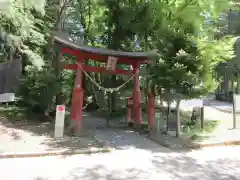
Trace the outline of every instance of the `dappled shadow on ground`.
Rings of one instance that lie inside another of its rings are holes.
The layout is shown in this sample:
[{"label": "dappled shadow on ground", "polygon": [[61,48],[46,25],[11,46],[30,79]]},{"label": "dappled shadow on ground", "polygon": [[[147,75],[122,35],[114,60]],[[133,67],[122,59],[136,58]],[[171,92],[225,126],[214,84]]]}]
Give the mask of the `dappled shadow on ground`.
[{"label": "dappled shadow on ground", "polygon": [[[38,123],[27,125],[16,125],[9,122],[0,120],[0,151],[2,152],[13,151],[17,152],[22,151],[42,151],[63,150],[71,152],[82,149],[87,149],[91,147],[99,148],[102,147],[107,147],[124,150],[124,149],[133,148],[147,150],[149,150],[153,152],[157,152],[161,151],[166,153],[170,151],[168,148],[163,148],[149,139],[146,134],[140,134],[129,129],[130,130],[125,129],[121,127],[116,127],[112,125],[110,129],[106,127],[106,120],[102,118],[97,118],[87,114],[84,114],[83,118],[84,126],[87,131],[87,135],[83,137],[70,137],[66,135],[64,138],[58,139],[53,138],[53,134],[54,126],[52,122],[44,123]],[[167,140],[176,146],[180,139],[173,138]],[[185,147],[181,148],[181,152],[186,152],[191,149]],[[8,144],[8,150],[4,149],[4,145]],[[177,152],[180,152],[179,148],[175,148]],[[10,146],[12,142],[15,146]],[[2,136],[3,133],[6,136]],[[174,139],[175,141],[171,140]]]},{"label": "dappled shadow on ground", "polygon": [[175,179],[194,180],[202,179],[207,180],[236,180],[240,178],[240,174],[238,173],[237,175],[237,169],[240,164],[240,160],[234,161],[230,161],[227,159],[220,159],[216,161],[211,161],[199,162],[195,159],[191,157],[185,156],[175,156],[174,158],[164,157],[160,156],[162,157],[155,156],[153,162],[153,163],[157,168],[158,169],[162,169],[161,171],[167,172],[169,174]]},{"label": "dappled shadow on ground", "polygon": [[[16,125],[6,121],[0,121],[0,140],[1,138],[1,129],[4,131],[3,134],[8,134],[8,139],[7,144],[14,143],[16,148],[11,150],[16,152],[21,151],[38,151],[65,150],[70,152],[81,149],[86,149],[90,147],[107,147],[119,149],[125,149],[133,147],[138,149],[149,150],[156,152],[158,152],[161,146],[151,141],[147,136],[147,134],[143,134],[139,135],[139,133],[127,129],[122,127],[115,126],[115,124],[111,124],[111,128],[107,128],[105,119],[93,117],[84,113],[83,119],[84,125],[87,131],[87,135],[83,137],[70,137],[66,135],[64,138],[58,139],[53,138],[53,134],[54,126],[52,122],[44,123],[38,123],[27,125]],[[5,152],[9,150],[4,150],[5,142],[0,142],[1,151]],[[170,150],[166,148],[162,148],[161,151],[167,152]],[[11,144],[7,147],[10,148]],[[25,148],[23,147],[29,145]]]},{"label": "dappled shadow on ground", "polygon": [[[136,180],[158,180],[156,179],[171,180],[175,179],[178,180],[197,180],[201,179],[208,180],[236,180],[240,179],[240,170],[239,172],[240,159],[229,159],[225,158],[219,159],[203,159],[195,157],[190,155],[177,153],[171,153],[167,154],[161,153],[152,153],[151,151],[150,155],[144,156],[139,157],[139,161],[136,163],[129,162],[126,158],[125,165],[123,161],[114,161],[117,158],[113,158],[113,161],[106,157],[106,161],[102,162],[99,162],[98,159],[90,165],[83,165],[79,166],[77,162],[73,168],[71,168],[65,173],[60,176],[58,176],[60,180],[79,180],[77,179],[86,180],[123,180],[127,179]],[[33,180],[49,180],[47,177],[42,179],[38,178]],[[123,164],[117,164],[122,162]]]},{"label": "dappled shadow on ground", "polygon": [[[38,151],[41,149],[41,151],[60,150],[73,151],[81,149],[86,149],[90,147],[102,147],[102,145],[97,142],[95,138],[94,133],[96,130],[97,123],[92,120],[88,122],[89,117],[85,117],[84,121],[88,130],[88,134],[83,137],[71,137],[65,134],[64,138],[57,139],[53,138],[54,130],[54,124],[51,122],[39,123],[41,122],[32,122],[29,124],[14,124],[6,119],[4,116],[0,121],[0,151],[5,152],[9,151],[14,152],[25,151],[31,152],[32,151]],[[10,149],[11,143],[14,144],[14,149]],[[4,148],[5,144],[8,147]],[[41,148],[36,148],[36,146],[41,147]],[[98,124],[102,124],[99,121]],[[26,146],[26,148],[23,147]]]},{"label": "dappled shadow on ground", "polygon": [[71,180],[75,180],[79,179],[84,180],[108,180],[121,180],[132,179],[130,180],[138,179],[145,180],[143,179],[148,179],[149,175],[148,172],[143,172],[145,171],[133,168],[120,170],[111,170],[109,171],[105,166],[101,165],[96,165],[91,168],[84,169],[82,168],[76,168],[71,170],[69,174],[65,175],[67,176],[61,179],[62,180],[67,179]]},{"label": "dappled shadow on ground", "polygon": [[97,131],[96,135],[99,141],[104,143],[107,146],[115,149],[122,150],[128,149],[131,148],[143,150],[146,150],[154,152],[166,152],[166,153],[170,151],[170,149],[166,148],[165,148],[154,142],[149,139],[147,134],[139,134],[139,133],[132,130],[127,130],[117,129],[111,130],[113,129],[104,129],[106,130],[101,130]]}]

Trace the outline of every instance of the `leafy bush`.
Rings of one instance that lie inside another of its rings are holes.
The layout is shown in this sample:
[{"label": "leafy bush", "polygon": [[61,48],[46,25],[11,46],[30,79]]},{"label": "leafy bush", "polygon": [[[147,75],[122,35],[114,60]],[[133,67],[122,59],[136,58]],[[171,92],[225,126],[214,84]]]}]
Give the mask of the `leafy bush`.
[{"label": "leafy bush", "polygon": [[28,114],[33,112],[34,113],[43,114],[47,112],[47,111],[51,111],[53,107],[56,108],[53,105],[55,101],[55,95],[59,93],[60,89],[60,84],[59,82],[49,68],[45,67],[40,70],[33,66],[27,66],[26,69],[26,73],[21,79],[21,83],[18,90],[17,94],[17,98],[18,98],[16,103],[17,107],[26,109],[26,113]]}]

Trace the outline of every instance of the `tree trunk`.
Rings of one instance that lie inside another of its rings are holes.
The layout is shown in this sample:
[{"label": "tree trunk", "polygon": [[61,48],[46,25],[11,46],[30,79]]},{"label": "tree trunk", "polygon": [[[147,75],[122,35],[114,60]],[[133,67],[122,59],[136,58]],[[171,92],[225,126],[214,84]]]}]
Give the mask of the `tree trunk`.
[{"label": "tree trunk", "polygon": [[[66,8],[66,5],[64,0],[60,0],[59,3],[60,7],[57,12],[56,17],[56,23],[54,29],[59,32],[61,32],[63,28],[63,22],[65,13],[64,12]],[[54,60],[54,68],[56,79],[59,80],[61,73],[61,66],[60,62],[61,56],[61,52],[58,50],[56,53]],[[60,84],[60,88],[59,92],[56,96],[56,105],[62,104],[62,95],[61,91],[62,87],[61,86],[61,82],[59,82]]]},{"label": "tree trunk", "polygon": [[160,105],[163,118],[165,115],[164,102],[163,94],[161,92],[160,97]]},{"label": "tree trunk", "polygon": [[[111,109],[111,113],[116,111],[116,102],[117,104],[116,99],[116,92],[112,92],[114,93],[111,93],[111,104],[112,108]],[[116,75],[112,75],[111,80],[112,83],[114,88],[116,87]]]},{"label": "tree trunk", "polygon": [[[59,80],[61,73],[61,63],[60,65],[61,54],[60,52],[56,52],[56,55],[54,61],[54,65],[56,79],[60,82],[58,83],[62,84],[61,83]],[[62,97],[61,99],[62,95],[61,90],[61,85],[60,84],[60,88],[58,95],[57,93],[56,98],[56,105],[58,105],[62,104]]]},{"label": "tree trunk", "polygon": [[167,113],[166,126],[166,131],[168,131],[169,127],[169,119],[171,108],[170,109],[171,102],[168,102]]},{"label": "tree trunk", "polygon": [[177,112],[176,120],[177,118],[176,129],[176,136],[177,138],[180,137],[181,130],[181,126],[180,111],[180,104],[181,100],[177,100],[176,110]]},{"label": "tree trunk", "polygon": [[225,97],[223,98],[227,100],[228,98],[228,86],[229,78],[227,72],[225,72],[224,75],[224,95]]}]

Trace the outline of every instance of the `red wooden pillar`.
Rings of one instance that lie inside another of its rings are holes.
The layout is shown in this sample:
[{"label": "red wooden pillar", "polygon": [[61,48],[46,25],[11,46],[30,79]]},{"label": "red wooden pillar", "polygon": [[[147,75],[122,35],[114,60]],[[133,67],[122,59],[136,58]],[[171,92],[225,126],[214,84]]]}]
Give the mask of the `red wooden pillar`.
[{"label": "red wooden pillar", "polygon": [[83,98],[84,92],[82,84],[83,82],[82,83],[83,76],[81,68],[82,64],[82,61],[78,61],[78,66],[77,66],[75,82],[75,87],[73,89],[72,101],[71,114],[71,120],[75,121],[77,122],[75,122],[77,126],[76,129],[77,132],[80,132],[82,127],[82,116]]},{"label": "red wooden pillar", "polygon": [[141,125],[142,124],[142,120],[141,103],[141,99],[140,82],[139,75],[140,69],[140,65],[141,64],[137,63],[133,65],[133,70],[135,75],[134,78],[134,84],[133,101],[134,117],[135,122],[137,125]]},{"label": "red wooden pillar", "polygon": [[153,93],[148,93],[148,125],[149,131],[154,130],[155,130],[155,95],[151,94]]}]

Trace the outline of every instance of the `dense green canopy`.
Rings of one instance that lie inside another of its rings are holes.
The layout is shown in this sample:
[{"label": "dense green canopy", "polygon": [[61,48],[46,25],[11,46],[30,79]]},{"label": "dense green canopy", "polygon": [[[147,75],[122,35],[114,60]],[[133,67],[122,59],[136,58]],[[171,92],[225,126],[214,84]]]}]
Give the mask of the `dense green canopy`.
[{"label": "dense green canopy", "polygon": [[[53,32],[60,31],[68,35],[77,43],[93,46],[125,51],[140,52],[155,50],[159,57],[153,57],[151,66],[143,66],[141,70],[146,76],[141,79],[142,87],[151,92],[155,92],[161,96],[170,97],[164,92],[171,92],[171,97],[184,98],[200,97],[214,90],[216,82],[212,75],[215,68],[219,63],[231,59],[234,55],[233,47],[235,34],[230,34],[225,31],[226,22],[224,18],[232,4],[227,0],[121,0],[38,0],[11,0],[11,5],[5,10],[0,12],[0,34],[1,46],[0,57],[2,62],[7,61],[16,53],[22,55],[24,63],[24,72],[18,94],[19,100],[17,106],[24,107],[30,111],[34,108],[43,113],[51,111],[56,103],[62,103],[69,104],[71,100],[71,91],[75,73],[60,70],[60,62],[74,62],[73,57],[61,56],[56,52],[52,40]],[[115,87],[124,81],[122,77],[116,76],[109,76],[90,73],[91,77],[105,87],[108,83]],[[85,80],[86,102],[97,89],[94,85]],[[130,83],[120,91],[123,96],[132,89],[132,84]],[[100,64],[91,60],[85,62],[99,67]],[[116,105],[116,94],[113,94],[111,98]],[[130,67],[119,65],[122,69],[129,69]]]}]

